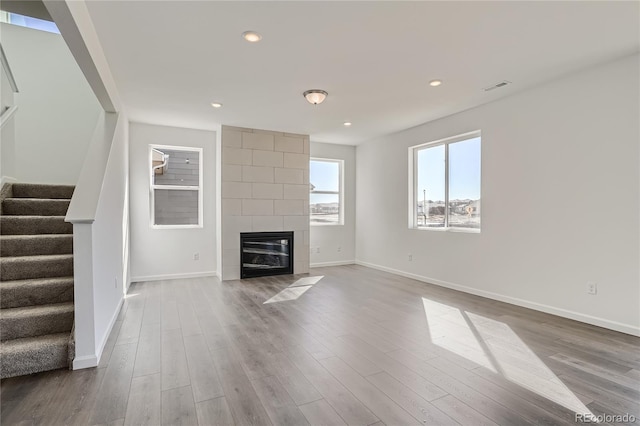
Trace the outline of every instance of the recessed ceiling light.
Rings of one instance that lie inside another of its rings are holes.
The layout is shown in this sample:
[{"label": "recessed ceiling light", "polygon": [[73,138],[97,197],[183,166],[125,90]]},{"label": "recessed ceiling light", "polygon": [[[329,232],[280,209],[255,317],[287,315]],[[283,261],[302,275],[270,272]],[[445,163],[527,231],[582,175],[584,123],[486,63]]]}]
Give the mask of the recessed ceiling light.
[{"label": "recessed ceiling light", "polygon": [[245,31],[242,35],[243,38],[247,41],[253,43],[260,41],[262,37],[261,35],[254,31]]},{"label": "recessed ceiling light", "polygon": [[349,121],[345,122],[344,123],[343,122],[344,126],[348,127],[352,125],[352,122],[347,122]]},{"label": "recessed ceiling light", "polygon": [[211,102],[211,106],[215,108],[219,108],[222,107],[222,104],[217,102],[213,102],[212,104]]},{"label": "recessed ceiling light", "polygon": [[442,81],[440,80],[433,80],[429,82],[430,86],[435,87],[436,87],[442,84]]}]

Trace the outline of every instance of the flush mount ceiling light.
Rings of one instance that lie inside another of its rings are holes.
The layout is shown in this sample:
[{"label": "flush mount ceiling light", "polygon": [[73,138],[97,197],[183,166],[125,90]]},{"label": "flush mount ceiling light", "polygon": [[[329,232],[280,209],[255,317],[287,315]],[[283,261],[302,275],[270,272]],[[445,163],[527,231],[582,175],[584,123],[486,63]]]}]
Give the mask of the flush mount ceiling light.
[{"label": "flush mount ceiling light", "polygon": [[242,33],[242,37],[247,41],[253,43],[260,41],[262,37],[261,35],[254,31],[246,31]]},{"label": "flush mount ceiling light", "polygon": [[443,83],[442,82],[441,80],[433,80],[429,82],[430,86],[435,87],[439,86]]},{"label": "flush mount ceiling light", "polygon": [[313,90],[308,90],[303,93],[303,95],[310,104],[316,105],[321,103],[324,101],[328,94],[326,91],[317,89],[311,89]]},{"label": "flush mount ceiling light", "polygon": [[349,121],[343,123],[343,125],[347,127],[350,127],[352,124],[352,122],[347,122]]},{"label": "flush mount ceiling light", "polygon": [[221,108],[222,106],[222,104],[217,102],[213,102],[212,104],[211,102],[211,106],[215,108]]}]

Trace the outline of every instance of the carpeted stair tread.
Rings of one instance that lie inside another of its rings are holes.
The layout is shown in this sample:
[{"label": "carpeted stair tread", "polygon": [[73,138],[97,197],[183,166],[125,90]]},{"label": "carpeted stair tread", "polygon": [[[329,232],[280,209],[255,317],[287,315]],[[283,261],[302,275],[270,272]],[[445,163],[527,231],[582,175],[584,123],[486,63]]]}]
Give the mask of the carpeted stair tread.
[{"label": "carpeted stair tread", "polygon": [[0,235],[0,253],[1,257],[47,255],[54,254],[73,254],[73,234],[39,234],[37,235]]},{"label": "carpeted stair tread", "polygon": [[75,353],[70,347],[75,314],[74,306],[73,247],[73,225],[64,221],[75,186],[13,183],[4,185],[0,193],[0,379],[68,367]]},{"label": "carpeted stair tread", "polygon": [[72,328],[74,316],[74,306],[73,302],[65,302],[67,303],[0,309],[0,340],[2,341],[66,332],[68,336]]},{"label": "carpeted stair tread", "polygon": [[24,235],[47,234],[71,234],[73,231],[73,225],[64,221],[65,216],[31,216],[9,215],[4,215],[0,217],[0,233],[3,235]]},{"label": "carpeted stair tread", "polygon": [[62,303],[67,302],[72,302],[74,298],[74,277],[47,278],[9,281],[4,281],[0,282],[0,308],[4,309],[28,306]]},{"label": "carpeted stair tread", "polygon": [[69,206],[70,200],[66,199],[52,199],[30,198],[8,198],[3,201],[2,211],[4,215],[28,215],[51,216],[65,216]]},{"label": "carpeted stair tread", "polygon": [[64,254],[62,255],[21,256],[13,257],[4,257],[0,258],[0,280],[8,281],[40,278],[49,277],[58,277],[73,276],[73,254]]},{"label": "carpeted stair tread", "polygon": [[63,185],[50,185],[38,184],[14,183],[12,186],[13,198],[36,198],[59,199],[71,199],[74,191],[75,186]]},{"label": "carpeted stair tread", "polygon": [[29,374],[63,368],[67,368],[68,364],[67,354],[68,352],[69,332],[66,332],[12,340],[0,343],[0,377],[5,378]]}]

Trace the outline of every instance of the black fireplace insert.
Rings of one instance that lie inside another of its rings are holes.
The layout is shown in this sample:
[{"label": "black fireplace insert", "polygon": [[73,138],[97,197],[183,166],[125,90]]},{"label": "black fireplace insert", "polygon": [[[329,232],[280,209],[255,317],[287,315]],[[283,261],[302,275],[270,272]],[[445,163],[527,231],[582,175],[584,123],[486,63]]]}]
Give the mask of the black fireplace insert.
[{"label": "black fireplace insert", "polygon": [[256,232],[252,233],[240,233],[241,242],[241,278],[247,278],[285,274],[293,274],[293,232]]}]

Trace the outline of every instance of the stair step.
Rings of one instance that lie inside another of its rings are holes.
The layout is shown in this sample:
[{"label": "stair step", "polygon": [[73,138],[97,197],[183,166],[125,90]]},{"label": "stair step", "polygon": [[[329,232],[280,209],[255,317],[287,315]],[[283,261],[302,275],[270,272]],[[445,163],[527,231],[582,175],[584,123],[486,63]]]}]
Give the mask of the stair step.
[{"label": "stair step", "polygon": [[0,364],[0,378],[5,378],[64,368],[68,368],[68,345],[70,333],[67,332],[34,337],[17,339],[0,343],[0,358],[2,361]]},{"label": "stair step", "polygon": [[73,231],[73,224],[64,222],[64,216],[0,216],[0,233],[3,235],[23,235],[46,234],[71,234]]},{"label": "stair step", "polygon": [[0,308],[4,309],[11,308],[58,303],[73,302],[74,298],[74,277],[61,277],[59,278],[50,278],[25,280],[7,281],[0,282]]},{"label": "stair step", "polygon": [[4,235],[0,236],[0,256],[4,257],[19,256],[52,255],[55,254],[73,254],[73,234],[41,234],[39,235]]},{"label": "stair step", "polygon": [[23,256],[13,257],[6,257],[0,258],[0,280],[7,281],[41,278],[62,277],[73,276],[73,255],[68,254],[62,255]]},{"label": "stair step", "polygon": [[12,186],[13,198],[35,198],[58,199],[71,199],[75,187],[67,185],[50,185],[38,184],[14,183]]},{"label": "stair step", "polygon": [[56,304],[0,309],[0,341],[4,341],[59,333],[71,331],[74,319],[74,306],[73,302]]},{"label": "stair step", "polygon": [[7,198],[3,200],[2,211],[4,215],[19,215],[42,216],[65,216],[69,206],[70,200],[66,199],[52,199],[30,198]]}]

